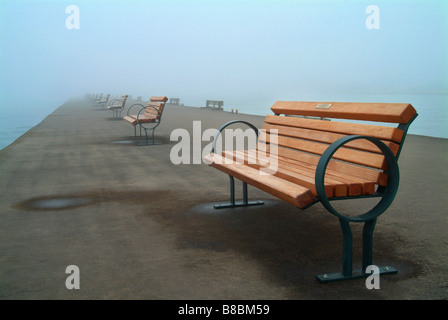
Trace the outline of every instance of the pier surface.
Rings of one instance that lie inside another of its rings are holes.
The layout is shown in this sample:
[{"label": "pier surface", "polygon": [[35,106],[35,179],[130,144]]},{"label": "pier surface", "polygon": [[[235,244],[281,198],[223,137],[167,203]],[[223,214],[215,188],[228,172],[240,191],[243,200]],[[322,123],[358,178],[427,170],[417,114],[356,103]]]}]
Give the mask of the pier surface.
[{"label": "pier surface", "polygon": [[[0,151],[0,299],[326,299],[448,299],[448,293],[448,183],[448,140],[420,136],[408,135],[399,161],[401,178],[399,191],[393,204],[378,220],[374,235],[373,261],[379,265],[389,265],[399,269],[398,274],[381,277],[380,290],[368,290],[363,279],[325,284],[318,283],[314,275],[341,271],[342,239],[337,218],[332,216],[319,204],[303,211],[249,186],[249,198],[265,200],[265,205],[246,208],[214,210],[212,204],[228,200],[228,176],[204,164],[172,164],[169,154],[178,141],[169,141],[173,129],[183,128],[189,131],[193,140],[193,121],[201,121],[201,130],[218,127],[225,122],[235,119],[247,120],[260,128],[264,117],[173,105],[167,105],[161,124],[154,133],[161,145],[137,146],[132,126],[121,120],[112,119],[112,111],[75,99],[67,102],[12,144]],[[80,289],[68,290],[66,267],[76,265],[80,272]],[[354,226],[355,268],[360,264],[361,225]],[[362,202],[353,201],[342,205],[351,210],[364,211]]]}]

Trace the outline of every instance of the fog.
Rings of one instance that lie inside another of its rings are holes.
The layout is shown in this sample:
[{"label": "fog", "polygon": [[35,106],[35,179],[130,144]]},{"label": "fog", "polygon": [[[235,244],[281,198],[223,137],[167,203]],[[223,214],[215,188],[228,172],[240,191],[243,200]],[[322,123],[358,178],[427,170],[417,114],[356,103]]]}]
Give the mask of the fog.
[{"label": "fog", "polygon": [[[61,103],[71,97],[92,93],[130,94],[136,96],[165,95],[169,97],[179,97],[188,105],[194,105],[209,99],[252,101],[299,100],[304,93],[364,93],[369,94],[448,93],[448,2],[442,1],[214,1],[123,1],[2,1],[0,3],[1,70],[0,81],[0,108],[23,107],[23,102],[44,101]],[[367,29],[366,22],[369,16],[365,9],[372,4],[379,8],[379,29]],[[79,10],[79,28],[67,28],[67,18],[73,23],[73,11],[65,12],[69,5],[75,5]]]}]

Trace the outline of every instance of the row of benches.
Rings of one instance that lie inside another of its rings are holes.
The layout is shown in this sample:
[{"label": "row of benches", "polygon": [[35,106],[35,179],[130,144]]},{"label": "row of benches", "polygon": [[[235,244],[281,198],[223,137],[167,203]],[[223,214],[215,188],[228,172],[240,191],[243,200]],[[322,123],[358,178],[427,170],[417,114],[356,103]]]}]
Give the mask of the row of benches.
[{"label": "row of benches", "polygon": [[[96,105],[107,105],[107,108],[113,112],[113,118],[117,119],[121,118],[134,127],[134,136],[137,136],[137,127],[139,127],[139,135],[142,136],[143,131],[145,134],[145,145],[150,145],[159,144],[155,141],[154,132],[161,122],[164,109],[168,98],[164,96],[152,96],[146,105],[140,103],[132,104],[127,110],[126,116],[122,117],[122,113],[126,106],[128,95],[123,95],[119,98],[109,100],[110,95],[108,94],[104,96],[100,94],[91,97],[92,103]],[[151,142],[149,139],[149,133],[151,133]]]},{"label": "row of benches", "polygon": [[[219,129],[213,141],[212,152],[204,157],[204,162],[230,176],[230,203],[214,205],[216,209],[234,207],[241,207],[264,204],[262,201],[248,201],[248,184],[303,210],[319,202],[332,214],[338,218],[343,237],[342,272],[316,276],[319,281],[324,282],[368,276],[365,269],[372,264],[373,244],[373,232],[378,217],[393,203],[399,184],[399,174],[398,161],[409,126],[418,115],[411,104],[387,103],[294,102],[290,101],[277,101],[271,108],[273,114],[266,116],[261,131],[248,122],[237,120],[223,124]],[[152,131],[152,144],[154,144],[154,129],[160,124],[167,97],[152,97],[146,105],[138,104],[132,105],[123,119],[134,127],[134,134],[137,135],[137,126],[144,130],[148,144],[148,131]],[[257,136],[257,148],[250,150],[225,150],[216,154],[216,144],[218,136],[228,127],[237,124],[246,125],[253,129]],[[379,198],[377,204],[363,214],[351,215],[339,212],[331,203],[336,200],[355,199],[360,198]],[[350,223],[364,223],[362,242],[362,269],[353,270],[353,239]],[[243,181],[243,200],[239,203],[235,199],[234,178]],[[267,163],[273,160],[277,161],[277,169],[268,174],[261,174],[261,169],[267,169]],[[379,268],[380,274],[397,273],[396,269],[389,266]],[[123,96],[121,101],[109,109],[123,110],[127,96]],[[391,126],[382,123],[396,124]]]}]

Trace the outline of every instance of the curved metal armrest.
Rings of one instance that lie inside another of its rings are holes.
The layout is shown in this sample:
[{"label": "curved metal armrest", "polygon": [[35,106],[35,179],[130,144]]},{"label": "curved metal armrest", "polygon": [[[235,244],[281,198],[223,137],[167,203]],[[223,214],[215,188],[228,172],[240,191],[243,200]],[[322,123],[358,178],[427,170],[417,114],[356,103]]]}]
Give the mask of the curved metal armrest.
[{"label": "curved metal armrest", "polygon": [[[320,159],[317,166],[315,176],[315,183],[317,194],[324,207],[333,214],[346,221],[353,222],[362,222],[373,219],[383,213],[390,205],[394,199],[399,185],[399,170],[397,161],[395,156],[388,146],[378,139],[373,137],[358,135],[351,135],[338,139],[325,150]],[[358,139],[365,139],[375,144],[383,154],[387,163],[388,169],[386,173],[388,174],[388,181],[383,193],[382,194],[382,199],[369,211],[358,216],[347,217],[340,214],[334,209],[326,195],[324,184],[325,174],[327,166],[335,152],[344,145],[349,142]]]},{"label": "curved metal armrest", "polygon": [[240,120],[232,120],[222,125],[218,130],[213,139],[211,153],[214,153],[216,145],[216,141],[218,137],[225,128],[233,124],[237,123],[241,123],[245,124],[255,131],[257,138],[258,140],[258,129],[252,124],[246,121]]},{"label": "curved metal armrest", "polygon": [[141,125],[143,128],[143,124],[147,122],[140,122],[139,119],[140,115],[142,111],[147,109],[148,108],[152,108],[157,111],[158,115],[158,119],[154,119],[159,121],[155,121],[151,123],[156,123],[158,124],[160,120],[161,114],[160,110],[159,110],[155,107],[151,106],[147,106],[140,109],[137,115],[137,123]]},{"label": "curved metal armrest", "polygon": [[127,116],[130,116],[130,113],[131,109],[135,106],[141,106],[141,108],[143,108],[145,107],[141,104],[135,104],[131,105],[128,109],[127,114]]},{"label": "curved metal armrest", "polygon": [[120,99],[119,99],[111,99],[113,100],[109,101],[109,106],[116,106],[113,104],[120,101]]}]

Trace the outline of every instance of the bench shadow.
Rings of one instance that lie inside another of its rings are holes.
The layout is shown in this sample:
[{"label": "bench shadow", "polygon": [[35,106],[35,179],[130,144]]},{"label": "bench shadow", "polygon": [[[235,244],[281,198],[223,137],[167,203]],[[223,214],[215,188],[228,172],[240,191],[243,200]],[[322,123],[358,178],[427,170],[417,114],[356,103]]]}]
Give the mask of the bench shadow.
[{"label": "bench shadow", "polygon": [[[319,274],[341,272],[342,268],[342,236],[338,220],[319,205],[302,211],[279,200],[264,200],[266,205],[215,210],[212,205],[221,201],[210,199],[192,199],[178,195],[174,208],[165,206],[163,212],[156,213],[152,208],[145,213],[169,230],[177,235],[177,246],[181,249],[198,249],[206,256],[213,252],[221,253],[236,252],[256,261],[263,268],[266,279],[278,283],[282,286],[303,290],[310,289],[307,293],[312,298],[334,298],[334,291],[316,290],[316,286],[321,289],[330,286],[336,288],[341,297],[366,298],[376,297],[374,290],[365,290],[365,279],[360,279],[324,284],[320,284],[315,277]],[[379,265],[389,265],[399,269],[399,274],[385,276],[390,281],[398,281],[416,276],[422,272],[422,267],[415,262],[397,254],[395,248],[398,244],[403,245],[403,240],[398,234],[390,235],[385,239],[374,234],[374,253],[373,262]],[[354,240],[354,269],[359,269],[361,265],[362,224],[352,225]],[[359,290],[364,296],[353,295]]]},{"label": "bench shadow", "polygon": [[[116,140],[108,141],[106,142],[109,144],[123,145],[132,146],[145,146],[146,144],[146,140],[145,136],[126,136],[122,137],[118,137]],[[172,140],[171,142],[169,138],[170,137],[155,135],[154,140],[155,143],[154,146],[161,145],[173,144]],[[150,136],[148,139],[148,146],[152,146],[152,139]]]}]

